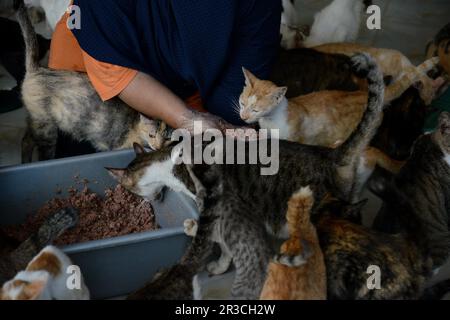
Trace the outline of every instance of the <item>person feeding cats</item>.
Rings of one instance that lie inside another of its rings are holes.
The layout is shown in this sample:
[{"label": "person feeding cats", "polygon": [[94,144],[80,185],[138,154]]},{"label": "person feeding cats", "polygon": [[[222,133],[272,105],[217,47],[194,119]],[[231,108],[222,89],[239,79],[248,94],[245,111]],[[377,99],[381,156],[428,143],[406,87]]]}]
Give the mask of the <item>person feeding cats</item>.
[{"label": "person feeding cats", "polygon": [[[186,127],[195,119],[205,120],[203,126],[222,129],[230,126],[226,121],[234,125],[243,124],[233,107],[233,101],[237,101],[243,86],[242,66],[245,66],[263,78],[267,77],[278,51],[280,38],[279,31],[281,12],[281,1],[265,0],[173,0],[132,0],[120,1],[110,0],[100,1],[74,0],[72,4],[79,7],[81,13],[80,28],[71,30],[67,26],[68,12],[58,23],[52,39],[49,64],[51,69],[85,72],[97,92],[104,101],[117,97],[139,112],[149,117],[162,120],[174,128]],[[206,109],[210,113],[198,113]]]}]

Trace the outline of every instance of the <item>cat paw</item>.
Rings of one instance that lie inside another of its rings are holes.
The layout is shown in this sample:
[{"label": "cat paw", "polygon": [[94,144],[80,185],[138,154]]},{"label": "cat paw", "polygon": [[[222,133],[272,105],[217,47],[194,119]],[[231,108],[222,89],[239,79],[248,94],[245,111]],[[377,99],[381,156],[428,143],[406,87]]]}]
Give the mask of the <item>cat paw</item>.
[{"label": "cat paw", "polygon": [[221,263],[218,261],[211,261],[207,266],[207,268],[206,268],[210,275],[214,276],[221,275],[227,272],[229,268],[229,264]]},{"label": "cat paw", "polygon": [[184,221],[184,231],[187,236],[194,237],[196,236],[198,229],[198,225],[196,220],[192,219],[188,219]]}]

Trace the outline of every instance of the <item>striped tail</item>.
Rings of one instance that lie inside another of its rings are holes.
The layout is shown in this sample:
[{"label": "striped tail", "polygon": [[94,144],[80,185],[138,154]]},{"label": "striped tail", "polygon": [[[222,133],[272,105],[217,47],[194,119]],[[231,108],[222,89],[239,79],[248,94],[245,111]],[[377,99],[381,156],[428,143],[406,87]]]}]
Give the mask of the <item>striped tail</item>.
[{"label": "striped tail", "polygon": [[23,0],[15,0],[15,7],[17,11],[17,19],[20,25],[23,35],[25,43],[26,53],[25,55],[26,59],[26,71],[31,72],[36,71],[39,67],[39,46],[37,36],[33,26],[31,22],[25,5]]}]

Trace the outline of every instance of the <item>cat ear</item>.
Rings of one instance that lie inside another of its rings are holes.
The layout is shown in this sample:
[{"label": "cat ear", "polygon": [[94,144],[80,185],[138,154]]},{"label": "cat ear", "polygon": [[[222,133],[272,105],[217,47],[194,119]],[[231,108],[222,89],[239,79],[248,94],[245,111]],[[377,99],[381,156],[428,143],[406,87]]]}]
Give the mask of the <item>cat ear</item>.
[{"label": "cat ear", "polygon": [[105,168],[114,179],[120,182],[121,181],[123,180],[126,175],[126,169],[121,169],[109,168]]},{"label": "cat ear", "polygon": [[134,143],[133,146],[135,153],[137,156],[141,155],[146,154],[146,152],[143,146],[138,143]]},{"label": "cat ear", "polygon": [[275,98],[277,102],[280,102],[284,97],[285,99],[286,94],[288,90],[288,88],[286,87],[278,87],[275,93]]},{"label": "cat ear", "polygon": [[440,114],[439,121],[439,126],[440,130],[443,135],[450,135],[450,113],[448,112],[443,112]]},{"label": "cat ear", "polygon": [[253,75],[250,71],[243,67],[242,68],[245,79],[245,82],[246,86],[251,87],[253,87],[258,79],[255,75]]}]

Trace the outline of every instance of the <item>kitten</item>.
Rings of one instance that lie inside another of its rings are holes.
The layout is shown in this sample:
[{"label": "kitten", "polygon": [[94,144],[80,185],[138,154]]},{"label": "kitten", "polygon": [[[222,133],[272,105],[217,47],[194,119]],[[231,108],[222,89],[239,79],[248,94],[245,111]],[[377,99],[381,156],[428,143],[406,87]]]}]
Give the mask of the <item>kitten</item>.
[{"label": "kitten", "polygon": [[[351,43],[333,43],[315,47],[314,49],[324,53],[337,54],[343,54],[349,56],[362,52],[369,54],[376,60],[382,71],[385,76],[391,76],[394,82],[401,78],[404,74],[415,70],[415,67],[407,57],[400,52],[396,50],[380,48],[375,48],[363,45]],[[434,100],[437,90],[443,85],[445,80],[442,77],[435,80],[430,79],[427,75],[427,72],[422,72],[419,76],[418,80],[420,80],[420,91],[421,97],[428,106]]]},{"label": "kitten", "polygon": [[[354,205],[331,198],[325,199],[320,205],[318,209],[316,226],[326,263],[328,291],[328,298],[332,300],[372,300],[417,299],[421,297],[426,281],[432,276],[431,269],[432,262],[429,251],[431,243],[427,239],[424,225],[412,212],[416,211],[396,188],[387,188],[385,193],[393,202],[395,209],[391,212],[403,222],[406,228],[403,234],[390,235],[372,230],[352,221],[359,219],[361,207],[365,202]],[[379,288],[371,290],[368,285],[373,283],[370,278],[373,273],[369,272],[369,266],[379,270]]]},{"label": "kitten", "polygon": [[354,42],[358,37],[365,4],[363,0],[334,0],[332,3],[316,14],[314,20],[309,37],[304,42],[304,47],[312,47],[327,43],[340,42]]},{"label": "kitten", "polygon": [[[288,204],[287,219],[289,229],[290,237],[281,248],[281,255],[276,257],[274,261],[269,265],[268,277],[266,281],[260,298],[263,300],[326,300],[327,294],[326,275],[326,271],[323,254],[320,246],[316,230],[310,220],[310,215],[314,201],[312,191],[308,188],[303,188],[293,195]],[[305,260],[305,253],[302,252],[308,249],[306,247],[311,246],[312,255]],[[307,246],[302,246],[302,242],[307,242]]]},{"label": "kitten", "polygon": [[0,285],[7,279],[13,278],[15,274],[26,267],[33,257],[37,255],[42,249],[50,244],[66,230],[76,225],[78,221],[78,213],[73,209],[64,209],[51,216],[42,224],[37,232],[21,244],[16,248],[12,248],[0,261]]},{"label": "kitten", "polygon": [[[305,185],[310,185],[319,203],[327,192],[345,200],[353,199],[355,191],[355,177],[360,155],[373,137],[382,117],[384,86],[383,78],[376,65],[370,57],[363,54],[352,58],[356,70],[366,75],[370,84],[366,111],[358,127],[346,142],[336,149],[303,145],[286,141],[273,140],[268,142],[279,144],[279,169],[276,175],[261,175],[262,164],[250,164],[249,158],[250,142],[244,142],[246,164],[209,165],[201,164],[192,166],[193,172],[207,191],[207,200],[200,218],[198,233],[185,255],[182,261],[203,261],[210,249],[211,241],[221,241],[222,252],[230,255],[237,271],[231,292],[232,298],[258,299],[265,281],[268,264],[273,254],[268,243],[268,238],[271,234],[283,238],[282,231],[286,224],[287,203],[292,194]],[[125,169],[110,169],[110,173],[128,190],[150,200],[162,188],[166,187],[195,198],[195,187],[185,164],[176,164],[172,159],[184,154],[183,143],[156,152],[148,153],[138,152],[136,159]],[[188,280],[183,281],[192,289],[191,276],[204,265],[198,262],[189,272]],[[237,158],[238,149],[235,143],[233,151],[234,163],[238,163]],[[223,156],[227,155],[228,148],[224,147]],[[257,143],[265,145],[268,141],[261,140]],[[270,194],[270,197],[261,197],[261,194]],[[201,224],[203,220],[208,222],[205,227]]]},{"label": "kitten", "polygon": [[79,288],[71,289],[68,288],[68,282],[71,274],[67,272],[68,268],[73,265],[69,257],[57,248],[52,246],[48,246],[41,251],[28,265],[24,271],[20,272],[10,281],[5,283],[0,292],[0,300],[89,300],[90,296],[89,291],[84,282],[82,275],[80,273]]},{"label": "kitten", "polygon": [[57,24],[61,18],[64,14],[71,3],[71,0],[24,0],[25,6],[35,7],[39,7],[44,10],[47,22],[51,30],[55,30]]},{"label": "kitten", "polygon": [[[415,144],[413,152],[409,160],[394,180],[395,184],[404,196],[416,210],[417,216],[412,218],[419,219],[426,229],[426,235],[430,240],[431,244],[430,253],[433,259],[435,269],[441,267],[450,255],[449,207],[450,203],[450,114],[443,112],[440,117],[438,128],[434,133],[425,135],[419,138]],[[404,228],[392,212],[392,203],[386,203],[376,220],[374,227],[379,230],[390,232],[398,232]]]},{"label": "kitten", "polygon": [[38,50],[35,33],[22,2],[18,10],[18,19],[25,39],[26,49],[26,75],[22,87],[22,98],[28,113],[28,128],[22,143],[22,163],[31,162],[33,151],[36,145],[39,152],[39,160],[53,159],[55,155],[58,129],[69,134],[76,140],[89,142],[99,151],[131,148],[134,142],[139,142],[157,148],[153,144],[158,140],[157,136],[150,137],[150,132],[158,132],[158,121],[148,120],[117,98],[103,102],[90,83],[88,78],[85,74],[74,72],[52,70],[39,67],[37,59]]}]

